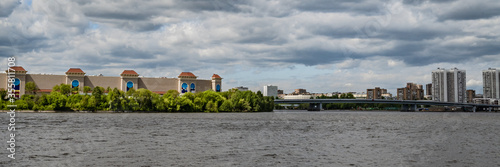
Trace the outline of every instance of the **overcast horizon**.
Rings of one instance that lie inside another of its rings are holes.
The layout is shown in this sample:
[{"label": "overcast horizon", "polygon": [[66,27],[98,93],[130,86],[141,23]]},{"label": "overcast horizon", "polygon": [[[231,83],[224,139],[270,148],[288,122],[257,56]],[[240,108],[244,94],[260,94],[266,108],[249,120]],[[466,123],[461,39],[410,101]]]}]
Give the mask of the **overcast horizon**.
[{"label": "overcast horizon", "polygon": [[13,56],[17,57],[17,65],[22,66],[31,74],[40,73],[64,74],[69,68],[80,68],[89,75],[117,76],[124,70],[133,70],[145,77],[177,77],[182,71],[189,71],[203,79],[209,79],[215,72],[223,78],[223,91],[238,86],[248,87],[254,91],[262,90],[263,85],[276,85],[287,93],[291,93],[294,89],[303,88],[315,93],[348,92],[365,92],[368,88],[380,87],[386,89],[396,97],[396,88],[405,87],[408,81],[423,85],[431,83],[431,71],[440,68],[459,68],[467,71],[467,89],[475,89],[477,94],[482,94],[482,70],[500,67],[500,2],[493,0],[470,1],[466,0],[396,0],[389,1],[367,0],[340,0],[282,1],[278,0],[232,1],[173,0],[140,2],[136,1],[58,0],[42,1],[7,0],[0,2],[0,55],[6,61],[0,64],[1,69],[7,69],[7,57]]}]

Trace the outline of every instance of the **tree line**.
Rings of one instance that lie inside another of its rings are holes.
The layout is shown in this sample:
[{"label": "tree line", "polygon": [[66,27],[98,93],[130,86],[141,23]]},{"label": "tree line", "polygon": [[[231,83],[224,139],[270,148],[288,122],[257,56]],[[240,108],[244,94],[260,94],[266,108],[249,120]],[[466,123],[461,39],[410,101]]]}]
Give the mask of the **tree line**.
[{"label": "tree line", "polygon": [[[92,89],[86,86],[80,90],[77,88],[71,88],[71,85],[66,84],[56,85],[49,94],[36,95],[37,89],[34,83],[27,82],[26,89],[27,94],[22,95],[14,104],[18,109],[27,110],[33,110],[37,111],[42,110],[71,111],[134,111],[177,112],[257,112],[272,111],[274,107],[274,101],[272,97],[264,97],[260,91],[257,92],[232,90],[225,92],[217,92],[210,90],[194,93],[188,92],[181,95],[175,90],[168,90],[165,94],[161,95],[142,88],[136,90],[132,89],[125,92],[116,88],[105,88],[97,86]],[[1,90],[0,96],[5,98],[0,99],[0,107],[5,110],[10,103],[6,101],[6,90]],[[82,91],[83,94],[78,93]]]}]

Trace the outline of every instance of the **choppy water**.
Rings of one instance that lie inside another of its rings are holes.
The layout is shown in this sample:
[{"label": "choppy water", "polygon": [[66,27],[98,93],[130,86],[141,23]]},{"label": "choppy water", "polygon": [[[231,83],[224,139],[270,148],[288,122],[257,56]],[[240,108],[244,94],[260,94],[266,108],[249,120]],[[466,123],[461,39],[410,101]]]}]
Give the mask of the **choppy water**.
[{"label": "choppy water", "polygon": [[0,113],[3,149],[0,153],[0,166],[500,166],[500,113],[428,113],[378,112],[292,112],[279,111],[271,113],[85,113],[17,113],[16,118],[16,160],[10,160],[7,156],[7,132],[8,114]]}]

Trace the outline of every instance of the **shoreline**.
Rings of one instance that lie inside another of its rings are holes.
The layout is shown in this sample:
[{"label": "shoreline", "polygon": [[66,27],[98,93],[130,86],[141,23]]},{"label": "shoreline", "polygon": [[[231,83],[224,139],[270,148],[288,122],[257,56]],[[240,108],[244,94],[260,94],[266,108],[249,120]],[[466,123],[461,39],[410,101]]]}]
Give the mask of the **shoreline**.
[{"label": "shoreline", "polygon": [[[27,110],[17,110],[14,112],[19,113],[207,113],[205,112],[169,112],[147,111],[136,111],[132,112],[128,111],[107,111],[103,110],[97,111],[65,111],[45,110],[41,111]],[[271,111],[265,111],[268,112],[272,112],[281,111],[279,112],[288,111],[292,112],[297,111],[305,111],[313,113],[322,112],[328,112],[343,111],[350,112],[348,111],[357,112],[409,112],[422,113],[443,112],[468,112],[466,111],[449,111],[451,110],[445,111],[446,110],[440,111],[410,111],[388,110],[327,110],[317,111],[297,110],[275,110]],[[219,113],[262,113],[260,112],[216,112]],[[9,110],[0,110],[0,113],[5,113],[10,112]],[[480,112],[489,112],[487,111],[477,111]],[[490,111],[493,112],[497,112],[495,111]],[[261,112],[264,113],[266,112]],[[472,113],[474,112],[469,112]]]}]

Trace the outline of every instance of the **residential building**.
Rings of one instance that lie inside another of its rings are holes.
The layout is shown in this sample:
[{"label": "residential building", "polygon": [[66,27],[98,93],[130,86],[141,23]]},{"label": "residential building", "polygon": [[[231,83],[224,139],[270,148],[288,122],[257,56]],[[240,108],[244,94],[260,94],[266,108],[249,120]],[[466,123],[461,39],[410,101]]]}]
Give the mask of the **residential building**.
[{"label": "residential building", "polygon": [[270,96],[277,97],[278,95],[278,88],[277,86],[267,85],[268,86],[264,86],[263,89],[263,95],[266,96]]},{"label": "residential building", "polygon": [[432,83],[428,83],[430,84],[426,84],[426,94],[424,95],[432,95]]},{"label": "residential building", "polygon": [[442,68],[438,68],[437,70],[432,71],[432,96],[434,101],[446,102],[465,103],[466,101],[466,71],[455,68],[448,70]]},{"label": "residential building", "polygon": [[398,88],[397,91],[397,99],[400,100],[423,100],[424,98],[424,91],[422,85],[421,85],[414,83],[407,83],[407,86],[402,88]]},{"label": "residential building", "polygon": [[280,94],[284,94],[284,91],[282,90],[278,90],[278,96]]},{"label": "residential building", "polygon": [[382,99],[382,94],[387,94],[387,90],[385,89],[381,89],[380,87],[376,87],[373,89],[367,89],[366,98],[367,99]]},{"label": "residential building", "polygon": [[486,98],[491,98],[500,99],[500,80],[499,82],[500,76],[500,69],[490,68],[487,70],[483,70],[483,97]]},{"label": "residential building", "polygon": [[315,97],[311,95],[302,94],[300,95],[287,94],[289,95],[284,95],[283,99],[310,99]]},{"label": "residential building", "polygon": [[248,91],[248,87],[238,86],[240,87],[236,87],[233,89],[236,89],[240,91]]},{"label": "residential building", "polygon": [[291,94],[296,95],[302,95],[311,94],[305,90],[307,89],[295,89],[295,91]]},{"label": "residential building", "polygon": [[466,91],[467,93],[467,103],[474,103],[473,99],[476,98],[475,90],[468,90]]}]

